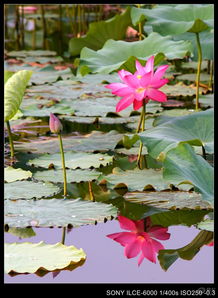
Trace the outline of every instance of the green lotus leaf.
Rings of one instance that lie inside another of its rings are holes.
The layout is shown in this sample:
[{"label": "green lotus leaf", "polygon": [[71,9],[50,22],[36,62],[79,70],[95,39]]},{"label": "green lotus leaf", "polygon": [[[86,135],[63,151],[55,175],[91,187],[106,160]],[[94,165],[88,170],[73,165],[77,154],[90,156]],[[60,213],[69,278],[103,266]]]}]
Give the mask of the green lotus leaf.
[{"label": "green lotus leaf", "polygon": [[199,100],[200,106],[206,108],[204,107],[209,108],[214,108],[214,94],[209,94],[205,95],[203,97],[203,95],[199,97]]},{"label": "green lotus leaf", "polygon": [[168,153],[166,152],[181,143],[188,143],[195,146],[204,146],[207,152],[212,153],[213,151],[213,143],[214,139],[213,130],[214,125],[213,120],[214,109],[210,109],[205,111],[179,117],[176,117],[171,120],[165,122],[149,130],[139,134],[141,140],[148,150],[148,153],[154,158],[158,158],[160,154],[162,155]]},{"label": "green lotus leaf", "polygon": [[32,228],[31,227],[25,228],[21,228],[12,227],[8,228],[7,232],[17,237],[22,238],[28,238],[36,236],[36,234]]},{"label": "green lotus leaf", "polygon": [[18,181],[16,180],[21,180],[25,179],[30,178],[32,177],[32,173],[29,171],[24,170],[19,168],[17,169],[14,168],[10,166],[6,167],[8,168],[4,168],[4,181],[9,182]]},{"label": "green lotus leaf", "polygon": [[18,181],[7,183],[5,184],[4,189],[5,194],[4,195],[5,200],[6,200],[29,199],[47,197],[54,195],[60,192],[61,190],[59,187],[51,183],[47,182],[39,182],[27,181],[23,180],[25,181]]},{"label": "green lotus leaf", "polygon": [[194,185],[195,191],[202,194],[202,199],[207,201],[211,204],[213,204],[214,198],[213,190],[214,174],[213,167],[203,158],[195,153],[192,147],[188,144],[179,144],[176,148],[169,150],[163,162],[163,176],[166,181],[169,181],[174,184],[183,183],[183,182],[187,183],[188,182]]},{"label": "green lotus leaf", "polygon": [[[175,210],[168,210],[169,211],[167,212],[161,212],[151,215],[151,220],[153,225],[160,225],[164,227],[166,227],[178,225],[192,226],[201,222],[204,218],[210,211],[210,209],[189,209],[183,208],[185,209]],[[167,210],[167,209],[161,209],[163,210]]]},{"label": "green lotus leaf", "polygon": [[[63,136],[63,147],[65,152],[75,150],[73,151],[86,152],[104,152],[109,150],[113,150],[116,146],[118,141],[122,138],[123,135],[113,130],[111,132],[105,133],[98,131],[93,131],[89,135],[71,136]],[[34,139],[29,142],[21,142],[15,145],[16,151],[32,152],[37,153],[57,153],[60,151],[59,144],[59,140],[57,136],[53,136],[42,140],[38,139]]]},{"label": "green lotus leaf", "polygon": [[19,200],[15,203],[11,201],[5,201],[5,219],[4,223],[11,227],[25,227],[29,226],[36,227],[66,227],[69,225],[76,227],[89,224],[96,224],[96,222],[104,222],[106,218],[107,220],[117,216],[117,208],[111,205],[98,202],[87,201],[80,199],[42,199],[38,200]]},{"label": "green lotus leaf", "polygon": [[41,57],[53,57],[57,55],[58,54],[54,51],[43,50],[39,50],[29,51],[23,50],[21,51],[11,51],[7,53],[7,56],[10,57]]},{"label": "green lotus leaf", "polygon": [[126,32],[127,27],[131,24],[130,12],[130,8],[127,8],[121,15],[117,15],[112,18],[105,21],[94,22],[89,24],[89,29],[86,35],[80,38],[72,38],[69,42],[69,51],[72,56],[79,55],[83,47],[86,47],[95,50],[101,49],[105,42],[109,39],[119,40],[125,38]]},{"label": "green lotus leaf", "polygon": [[185,32],[189,32],[198,33],[208,29],[208,28],[213,27],[214,21],[214,6],[211,4],[181,4],[176,6],[162,5],[158,5],[152,9],[141,9],[133,7],[131,11],[131,15],[134,25],[143,15],[146,20],[146,26],[150,25],[153,27],[153,31],[157,32],[163,36],[168,35],[172,35],[181,34]]},{"label": "green lotus leaf", "polygon": [[[94,154],[82,152],[67,151],[65,154],[65,162],[66,168],[75,169],[77,168],[86,169],[93,167],[97,168],[101,166],[105,166],[113,162],[113,156],[111,156],[104,154]],[[37,158],[30,160],[29,160],[27,164],[32,166],[48,168],[50,166],[49,165],[53,164],[55,168],[62,168],[62,164],[59,152],[54,154],[45,154]]]},{"label": "green lotus leaf", "polygon": [[6,83],[9,78],[13,75],[14,75],[14,72],[7,70],[5,70],[4,73],[4,85]]},{"label": "green lotus leaf", "polygon": [[214,232],[214,220],[207,219],[205,220],[204,220],[197,224],[197,228],[201,230],[205,230],[209,231]]},{"label": "green lotus leaf", "polygon": [[28,83],[32,74],[32,72],[30,71],[24,70],[16,73],[12,76],[9,78],[5,84],[4,91],[4,121],[9,121],[16,113],[17,112],[22,101],[25,90]]},{"label": "green lotus leaf", "polygon": [[5,272],[10,275],[23,274],[35,274],[41,277],[50,272],[53,272],[61,270],[69,270],[71,271],[79,266],[83,265],[86,259],[86,254],[81,248],[79,249],[72,245],[70,246],[66,246],[61,243],[51,244],[47,244],[42,241],[38,243],[23,242],[25,243],[5,243]]},{"label": "green lotus leaf", "polygon": [[[74,170],[67,169],[66,172],[67,177],[67,181],[70,183],[74,182],[78,183],[84,181],[92,181],[97,180],[101,173],[94,170],[82,170],[78,169]],[[47,181],[51,182],[56,183],[60,182],[63,183],[63,173],[62,169],[58,170],[52,170],[40,171],[36,172],[33,176],[36,180]]]},{"label": "green lotus leaf", "polygon": [[141,170],[137,169],[124,171],[119,168],[114,168],[112,174],[106,175],[99,178],[99,180],[104,179],[107,181],[107,186],[110,188],[117,188],[124,185],[128,188],[128,191],[134,191],[136,190],[141,191],[149,189],[154,189],[158,191],[169,189],[171,189],[171,183],[164,181],[162,173],[162,170],[147,169]]},{"label": "green lotus leaf", "polygon": [[[205,30],[207,31],[200,32],[199,35],[202,51],[202,58],[204,59],[213,60],[214,58],[214,34],[213,30]],[[185,33],[173,36],[173,40],[187,40],[191,42],[192,44],[192,51],[193,55],[192,60],[197,61],[198,61],[198,57],[197,48],[196,38],[195,34],[191,34],[188,32]]]},{"label": "green lotus leaf", "polygon": [[[176,80],[177,79],[179,81],[186,81],[195,82],[196,80],[196,74],[190,73],[186,74],[185,74],[177,76]],[[210,79],[210,75],[206,73],[201,73],[201,77],[200,78],[201,82],[205,82],[208,83]]]},{"label": "green lotus leaf", "polygon": [[133,203],[119,197],[120,198],[114,198],[110,200],[112,204],[116,206],[119,210],[120,214],[133,220],[140,220],[150,216],[153,225],[160,225],[164,227],[179,225],[191,226],[200,222],[204,219],[205,215],[209,214],[210,210],[185,209],[177,210],[171,210],[163,208],[155,207],[151,205],[144,204],[135,202]]},{"label": "green lotus leaf", "polygon": [[[86,47],[82,49],[80,58],[80,64],[79,68],[78,73],[81,73],[82,67],[85,66],[93,73],[97,73],[96,72],[105,74],[119,69],[123,67],[127,60],[128,60],[131,65],[134,65],[136,58],[140,60],[145,62],[151,55],[156,55],[156,64],[160,63],[164,58],[171,59],[182,58],[190,52],[191,48],[191,43],[184,41],[177,41],[179,42],[172,41],[170,36],[164,37],[153,31],[148,37],[141,41],[130,42],[109,40],[104,44],[103,48],[97,51],[92,50]],[[133,71],[133,69],[129,69],[127,70]]]},{"label": "green lotus leaf", "polygon": [[201,199],[201,195],[199,193],[191,192],[177,191],[171,192],[173,191],[153,192],[149,192],[145,191],[147,192],[140,192],[126,193],[124,196],[125,199],[131,202],[135,203],[139,203],[159,208],[176,210],[181,209],[213,209],[213,208],[209,203],[204,201]]},{"label": "green lotus leaf", "polygon": [[194,257],[200,250],[202,246],[211,242],[213,238],[213,232],[207,231],[201,231],[189,244],[181,248],[177,249],[168,249],[160,250],[158,256],[159,261],[162,268],[166,271],[167,271],[170,266],[179,258],[186,260],[190,260],[194,258]]},{"label": "green lotus leaf", "polygon": [[[185,97],[194,98],[196,93],[196,88],[191,87],[184,84],[177,84],[173,85],[166,85],[159,89],[166,94],[168,98],[170,98],[174,99],[177,97]],[[199,94],[202,94],[204,91],[204,89],[200,87],[199,90]]]}]

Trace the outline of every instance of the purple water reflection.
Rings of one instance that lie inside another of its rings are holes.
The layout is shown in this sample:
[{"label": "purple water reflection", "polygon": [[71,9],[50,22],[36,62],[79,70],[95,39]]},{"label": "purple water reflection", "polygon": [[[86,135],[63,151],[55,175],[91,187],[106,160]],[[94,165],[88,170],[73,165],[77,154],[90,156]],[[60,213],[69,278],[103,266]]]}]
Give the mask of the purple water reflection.
[{"label": "purple water reflection", "polygon": [[[214,251],[213,247],[204,246],[191,262],[179,259],[169,268],[167,272],[163,271],[158,262],[154,264],[145,259],[140,267],[137,266],[137,258],[127,259],[124,255],[124,247],[105,236],[109,234],[121,231],[119,223],[115,220],[109,222],[99,224],[95,226],[85,226],[73,229],[70,233],[66,235],[65,245],[73,245],[84,250],[87,255],[87,259],[83,266],[78,268],[73,271],[62,271],[54,279],[51,272],[41,278],[35,275],[19,275],[12,277],[5,275],[5,283],[214,283]],[[190,228],[182,226],[173,226],[168,229],[171,234],[170,240],[162,241],[166,249],[177,248],[181,247],[189,243],[200,231],[192,227]],[[5,233],[5,242],[36,242],[43,241],[49,244],[53,244],[61,241],[62,229],[38,229],[35,229],[37,236],[20,240],[15,236]]]}]

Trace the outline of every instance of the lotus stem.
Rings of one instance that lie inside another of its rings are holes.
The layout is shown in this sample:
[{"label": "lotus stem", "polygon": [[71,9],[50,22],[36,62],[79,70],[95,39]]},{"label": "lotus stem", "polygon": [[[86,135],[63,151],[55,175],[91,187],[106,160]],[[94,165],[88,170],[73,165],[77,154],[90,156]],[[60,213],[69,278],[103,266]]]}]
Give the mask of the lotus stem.
[{"label": "lotus stem", "polygon": [[199,106],[199,92],[200,76],[201,71],[202,57],[202,51],[200,42],[199,33],[196,33],[197,48],[198,52],[198,65],[197,69],[196,84],[196,108],[195,106],[196,111],[198,110]]},{"label": "lotus stem", "polygon": [[8,132],[9,141],[10,145],[11,157],[12,160],[14,157],[14,147],[12,135],[9,121],[6,121],[7,128]]},{"label": "lotus stem", "polygon": [[88,181],[89,192],[90,200],[92,200],[94,203],[95,200],[92,187],[92,182],[90,181]]},{"label": "lotus stem", "polygon": [[64,155],[63,146],[61,134],[59,131],[58,135],[60,146],[60,151],[62,162],[63,175],[64,181],[64,197],[68,196],[67,195],[67,178],[66,173],[65,160]]},{"label": "lotus stem", "polygon": [[211,60],[210,74],[209,87],[210,88],[214,87],[213,86],[213,61]]},{"label": "lotus stem", "polygon": [[16,37],[16,44],[17,50],[20,50],[20,22],[19,9],[19,5],[16,5],[15,8],[16,19],[15,23]]},{"label": "lotus stem", "polygon": [[[141,163],[143,163],[142,154],[143,145],[142,141],[140,141],[140,145],[139,150],[137,161],[138,168],[141,169],[143,168],[143,164]],[[140,117],[142,127],[142,131],[146,130],[145,129],[145,120],[146,108],[145,99],[143,99],[143,104],[141,114],[141,119]],[[145,168],[147,168],[146,161],[145,162]]]},{"label": "lotus stem", "polygon": [[66,231],[66,227],[63,227],[62,232],[62,238],[61,243],[64,244],[65,242]]},{"label": "lotus stem", "polygon": [[40,5],[41,9],[42,22],[43,32],[43,44],[42,46],[44,50],[47,50],[47,39],[46,41],[47,37],[47,33],[46,22],[44,10],[44,5]]}]

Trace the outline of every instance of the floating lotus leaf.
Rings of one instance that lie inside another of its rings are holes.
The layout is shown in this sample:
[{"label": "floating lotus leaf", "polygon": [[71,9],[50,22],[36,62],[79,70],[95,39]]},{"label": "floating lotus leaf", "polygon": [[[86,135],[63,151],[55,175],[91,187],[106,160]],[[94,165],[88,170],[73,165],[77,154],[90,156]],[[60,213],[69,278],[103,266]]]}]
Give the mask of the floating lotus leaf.
[{"label": "floating lotus leaf", "polygon": [[87,201],[79,199],[42,199],[40,200],[19,200],[15,203],[11,201],[5,201],[5,219],[4,223],[11,227],[25,227],[29,226],[36,227],[66,227],[69,225],[76,227],[83,225],[91,224],[95,224],[97,222],[102,222],[106,219],[110,219],[117,216],[117,208],[111,205],[98,202]]},{"label": "floating lotus leaf", "polygon": [[[176,80],[177,79],[179,81],[186,81],[195,82],[196,80],[196,74],[188,73],[189,74],[185,74],[177,76]],[[200,80],[202,82],[209,82],[210,78],[210,75],[206,73],[201,73]]]},{"label": "floating lotus leaf", "polygon": [[36,234],[32,228],[31,227],[25,228],[21,228],[12,227],[8,228],[7,232],[17,237],[22,238],[28,238],[36,236]]},{"label": "floating lotus leaf", "polygon": [[[191,61],[187,62],[183,62],[181,66],[184,70],[186,73],[188,69],[190,72],[190,70],[194,72],[198,70],[197,69],[198,63],[194,61]],[[206,71],[208,67],[208,62],[207,60],[203,60],[201,66],[201,71]],[[190,35],[188,36],[192,36],[194,35]]]},{"label": "floating lotus leaf", "polygon": [[24,70],[16,73],[7,80],[4,87],[4,121],[9,121],[16,113],[17,112],[22,101],[25,90],[28,83],[32,74],[32,72],[30,71]]},{"label": "floating lotus leaf", "polygon": [[61,243],[51,244],[47,244],[42,241],[38,243],[23,242],[25,243],[5,243],[5,272],[10,275],[23,274],[35,274],[41,277],[50,272],[62,270],[69,270],[71,271],[79,266],[83,265],[86,259],[86,255],[84,251],[73,246],[66,246]]},{"label": "floating lotus leaf", "polygon": [[19,168],[16,169],[10,166],[6,168],[4,168],[4,181],[9,182],[18,181],[16,180],[21,180],[25,179],[30,178],[32,177],[32,173],[29,171],[24,170]]},{"label": "floating lotus leaf", "polygon": [[213,175],[214,175],[213,167],[203,158],[195,153],[192,147],[188,144],[180,144],[175,148],[170,150],[166,155],[166,157],[163,163],[164,170],[163,171],[163,176],[166,181],[170,181],[171,183],[176,184],[184,182],[186,183],[188,182],[194,185],[195,191],[202,194],[202,199],[207,201],[212,204],[214,200],[214,192],[213,187],[214,179]]},{"label": "floating lotus leaf", "polygon": [[54,195],[60,192],[61,190],[59,187],[53,184],[48,182],[42,183],[43,182],[23,181],[16,181],[14,182],[6,183],[4,187],[4,197],[7,201],[7,199],[11,200],[24,199],[29,199],[47,197]]},{"label": "floating lotus leaf", "polygon": [[[122,139],[122,135],[113,130],[107,133],[105,133],[98,131],[94,131],[88,135],[72,136],[63,137],[63,145],[64,151],[73,151],[71,150],[83,152],[105,151],[112,150],[116,147],[118,140]],[[16,151],[32,152],[37,153],[58,153],[60,150],[58,137],[53,136],[46,139],[34,139],[30,142],[26,142],[15,144]]]},{"label": "floating lotus leaf", "polygon": [[[168,98],[172,98],[174,99],[177,97],[189,97],[191,98],[195,96],[196,94],[196,89],[195,87],[191,87],[184,84],[177,84],[173,85],[166,85],[160,88],[161,91],[165,93],[168,97]],[[202,94],[204,90],[204,89],[200,87],[199,89],[199,93]]]},{"label": "floating lotus leaf", "polygon": [[189,244],[181,248],[177,249],[168,249],[160,250],[158,256],[159,261],[162,268],[166,271],[167,271],[170,266],[179,258],[186,260],[190,260],[194,258],[194,257],[200,250],[203,245],[210,243],[213,239],[213,232],[207,231],[201,231]]},{"label": "floating lotus leaf", "polygon": [[205,230],[209,231],[214,232],[214,220],[207,219],[203,221],[201,221],[201,222],[197,224],[197,228],[201,230]]},{"label": "floating lotus leaf", "polygon": [[[101,173],[94,170],[82,170],[78,169],[74,170],[67,169],[66,172],[67,177],[67,181],[70,183],[74,182],[78,183],[84,181],[90,181],[97,180]],[[53,170],[39,171],[35,173],[34,173],[33,177],[37,180],[47,181],[51,182],[56,183],[60,182],[63,183],[63,173],[62,169],[58,170]]]},{"label": "floating lotus leaf", "polygon": [[212,108],[214,107],[214,94],[209,94],[205,95],[203,97],[203,95],[199,97],[199,102],[201,107]]},{"label": "floating lotus leaf", "polygon": [[[65,164],[67,168],[74,169],[79,168],[83,169],[87,169],[93,167],[97,168],[101,166],[105,166],[111,163],[113,159],[113,156],[111,156],[104,154],[91,154],[91,153],[67,151],[65,154]],[[48,168],[50,164],[53,164],[55,168],[62,168],[62,164],[59,152],[54,154],[45,154],[39,157],[29,161],[27,164],[30,165],[37,167],[41,167]]]},{"label": "floating lotus leaf", "polygon": [[50,57],[53,57],[57,55],[57,53],[55,51],[41,50],[27,51],[23,50],[21,51],[12,51],[7,53],[7,56],[10,57],[16,57],[14,58],[19,57],[45,57],[43,56],[48,57],[46,56]]},{"label": "floating lotus leaf", "polygon": [[69,42],[69,51],[73,57],[79,54],[83,47],[87,47],[91,49],[97,50],[101,48],[108,39],[119,40],[125,38],[126,31],[127,27],[131,24],[130,13],[130,8],[128,8],[120,15],[116,15],[112,18],[105,21],[101,21],[90,23],[88,32],[84,37],[78,38],[72,38]]},{"label": "floating lotus leaf", "polygon": [[132,191],[137,190],[141,191],[152,188],[158,191],[164,190],[167,189],[171,189],[171,184],[164,181],[162,173],[163,173],[162,170],[147,169],[141,170],[137,169],[124,171],[118,168],[114,168],[113,173],[106,176],[99,177],[107,181],[107,186],[110,188],[116,188],[120,186],[125,185],[128,189],[128,191]]},{"label": "floating lotus leaf", "polygon": [[181,4],[173,6],[165,5],[159,5],[152,9],[141,9],[133,7],[131,11],[131,15],[133,24],[137,23],[139,19],[146,19],[146,26],[150,25],[153,27],[153,31],[157,32],[163,36],[168,35],[173,35],[180,34],[185,32],[189,32],[198,33],[208,29],[214,25],[214,6],[211,4]]},{"label": "floating lotus leaf", "polygon": [[213,115],[214,113],[213,108],[205,111],[179,117],[176,117],[169,121],[167,121],[149,130],[139,134],[140,138],[143,143],[147,148],[149,153],[153,158],[157,158],[161,154],[166,154],[166,152],[181,143],[188,143],[195,146],[204,146],[207,152],[212,153],[213,151],[213,143],[214,139],[213,132],[214,123],[213,122]]},{"label": "floating lotus leaf", "polygon": [[[38,108],[38,105],[36,104],[32,104],[34,105],[26,106],[24,109],[22,105],[21,105],[20,109],[24,117],[49,117],[50,115],[50,113],[57,114],[62,114],[73,115],[74,113],[74,109],[73,109],[69,106],[58,104],[56,104],[50,107],[46,107]],[[40,105],[40,102],[39,103]]]},{"label": "floating lotus leaf", "polygon": [[182,58],[188,54],[191,49],[191,43],[184,41],[180,41],[176,42],[172,41],[170,36],[164,37],[153,31],[148,37],[141,41],[130,42],[120,41],[115,41],[111,39],[105,42],[103,48],[97,51],[92,50],[86,47],[83,48],[81,52],[80,59],[79,73],[83,72],[83,68],[84,66],[89,69],[92,73],[101,73],[105,74],[120,69],[118,68],[123,68],[124,64],[128,61],[128,67],[130,67],[129,64],[134,65],[135,58],[145,61],[152,55],[157,55],[158,63],[166,57],[168,59]]},{"label": "floating lotus leaf", "polygon": [[209,203],[202,200],[200,194],[194,192],[174,191],[167,191],[159,192],[155,191],[157,192],[140,192],[126,193],[124,196],[125,199],[131,202],[135,203],[139,203],[147,205],[150,205],[154,207],[174,210],[177,209],[185,209],[183,208],[192,209],[212,209],[212,207]]},{"label": "floating lotus leaf", "polygon": [[164,227],[179,225],[183,225],[191,227],[192,226],[201,222],[204,218],[210,211],[210,209],[207,210],[203,209],[189,209],[184,208],[184,209],[177,210],[173,210],[163,209],[161,210],[168,210],[168,212],[161,212],[151,215],[151,220],[153,225],[160,225]]}]

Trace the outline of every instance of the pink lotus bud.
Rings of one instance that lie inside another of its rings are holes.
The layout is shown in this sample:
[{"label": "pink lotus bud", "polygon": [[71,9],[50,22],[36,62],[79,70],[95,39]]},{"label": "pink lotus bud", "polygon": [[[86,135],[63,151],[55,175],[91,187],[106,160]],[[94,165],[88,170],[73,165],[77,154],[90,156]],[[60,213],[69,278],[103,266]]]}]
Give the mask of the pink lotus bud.
[{"label": "pink lotus bud", "polygon": [[51,132],[55,133],[59,133],[63,128],[63,127],[59,119],[52,113],[50,113],[49,127],[50,127]]}]

